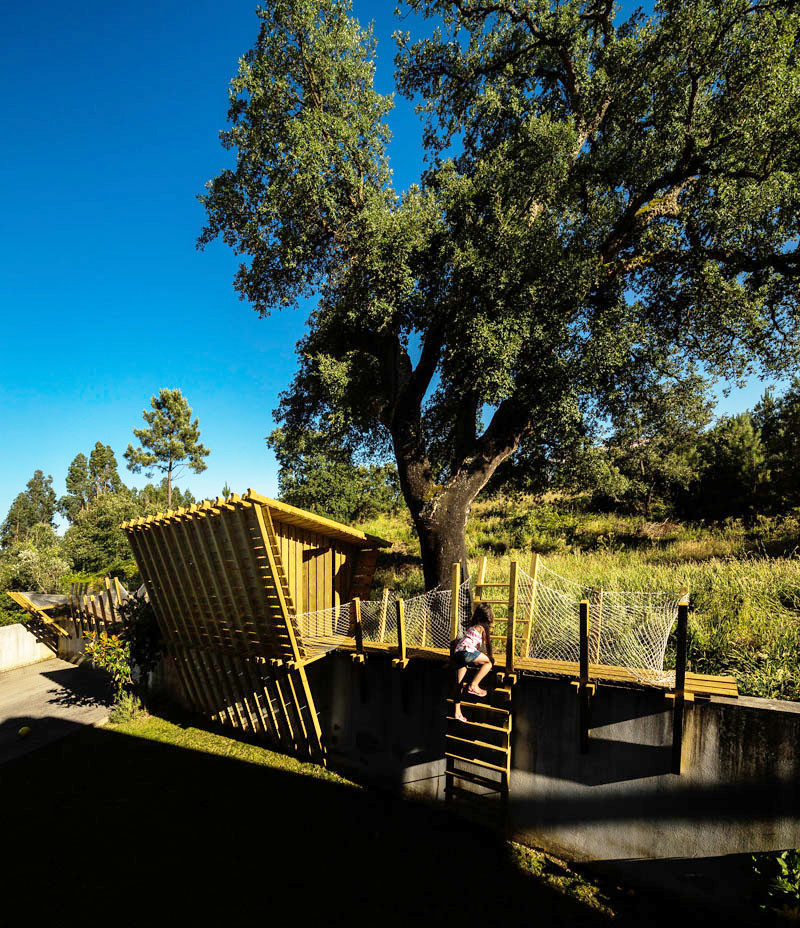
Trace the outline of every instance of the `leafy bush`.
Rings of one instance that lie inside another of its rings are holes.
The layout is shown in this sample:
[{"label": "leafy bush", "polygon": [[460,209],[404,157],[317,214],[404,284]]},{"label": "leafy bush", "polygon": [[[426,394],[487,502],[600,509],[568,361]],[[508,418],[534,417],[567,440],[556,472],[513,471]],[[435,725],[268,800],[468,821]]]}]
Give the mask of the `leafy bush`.
[{"label": "leafy bush", "polygon": [[760,884],[760,893],[763,899],[761,907],[793,922],[800,922],[800,850],[787,850],[781,853],[756,855],[753,858],[754,870]]},{"label": "leafy bush", "polygon": [[134,701],[139,706],[146,698],[149,673],[155,668],[161,653],[161,638],[154,612],[149,602],[132,596],[119,609],[123,630],[117,635],[109,635],[105,632],[91,634],[86,643],[86,653],[98,667],[107,671],[110,675],[114,684],[115,706],[122,712],[131,710]]},{"label": "leafy bush", "polygon": [[93,662],[96,666],[106,671],[111,676],[114,687],[115,701],[118,705],[133,684],[129,645],[118,635],[110,635],[104,631],[99,633],[91,632],[85,643],[85,653]]}]

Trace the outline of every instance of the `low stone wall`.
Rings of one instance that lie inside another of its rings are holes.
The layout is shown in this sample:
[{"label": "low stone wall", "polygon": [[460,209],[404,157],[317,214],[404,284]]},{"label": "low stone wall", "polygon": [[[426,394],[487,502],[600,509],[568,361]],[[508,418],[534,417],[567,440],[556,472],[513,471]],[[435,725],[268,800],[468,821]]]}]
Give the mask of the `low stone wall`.
[{"label": "low stone wall", "polygon": [[22,624],[15,624],[0,627],[0,672],[20,667],[50,659],[56,656],[53,650],[43,643]]}]

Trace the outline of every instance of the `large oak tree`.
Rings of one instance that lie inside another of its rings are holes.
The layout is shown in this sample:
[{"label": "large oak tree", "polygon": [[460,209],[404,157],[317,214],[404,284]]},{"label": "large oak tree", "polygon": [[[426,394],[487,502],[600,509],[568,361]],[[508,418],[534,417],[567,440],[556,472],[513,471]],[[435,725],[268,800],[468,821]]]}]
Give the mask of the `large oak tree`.
[{"label": "large oak tree", "polygon": [[430,34],[417,42],[402,34],[396,63],[399,92],[420,102],[430,167],[407,192],[392,189],[385,117],[393,102],[373,89],[374,38],[351,18],[348,3],[334,0],[272,0],[259,10],[260,32],[230,86],[230,127],[222,139],[237,161],[211,181],[203,198],[209,216],[200,244],[220,236],[243,257],[235,285],[263,316],[315,293],[318,302],[299,347],[299,369],[278,410],[284,430],[325,430],[365,453],[391,450],[420,540],[426,583],[432,587],[447,578],[450,563],[465,558],[464,530],[471,503],[504,459],[609,414],[664,376],[679,376],[697,362],[720,375],[782,370],[798,353],[800,106],[799,15],[793,3],[776,0],[663,0],[652,13],[622,18],[607,0],[411,0],[407,9]]}]

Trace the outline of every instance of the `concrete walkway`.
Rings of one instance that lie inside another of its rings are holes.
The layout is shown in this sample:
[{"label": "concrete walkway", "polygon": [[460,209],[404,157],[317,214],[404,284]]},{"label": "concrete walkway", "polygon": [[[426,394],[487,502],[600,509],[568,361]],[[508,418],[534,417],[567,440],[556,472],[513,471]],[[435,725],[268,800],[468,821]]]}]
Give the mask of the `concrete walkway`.
[{"label": "concrete walkway", "polygon": [[[92,668],[77,666],[56,658],[6,672],[0,673],[0,765],[88,725],[102,724],[107,720],[111,702],[111,691],[106,675]],[[18,733],[22,726],[30,727],[31,733],[21,738]]]}]

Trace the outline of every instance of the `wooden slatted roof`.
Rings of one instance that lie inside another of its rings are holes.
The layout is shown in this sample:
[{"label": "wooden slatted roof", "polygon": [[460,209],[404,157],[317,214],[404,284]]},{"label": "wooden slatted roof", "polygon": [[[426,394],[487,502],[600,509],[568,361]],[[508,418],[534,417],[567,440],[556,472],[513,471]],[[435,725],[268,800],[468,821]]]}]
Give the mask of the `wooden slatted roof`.
[{"label": "wooden slatted roof", "polygon": [[[392,543],[377,536],[366,533],[347,525],[267,497],[249,488],[243,499],[247,501],[267,507],[271,512],[273,520],[286,524],[294,525],[362,548],[389,547]],[[124,529],[135,522],[139,525],[144,525],[186,513],[185,509],[162,512],[146,518],[123,524]],[[215,502],[205,501],[195,508],[205,508],[225,503],[219,497]]]}]

